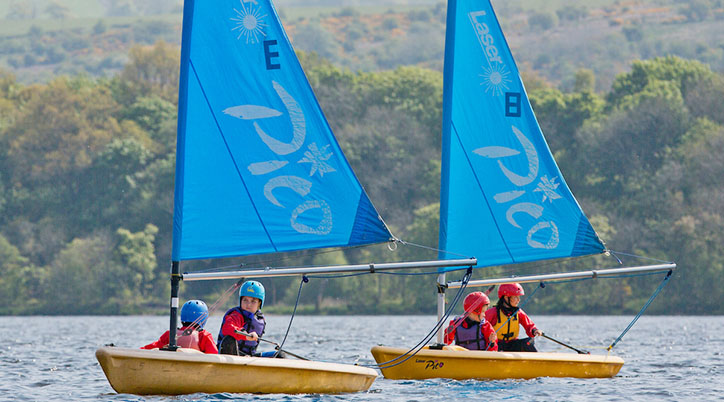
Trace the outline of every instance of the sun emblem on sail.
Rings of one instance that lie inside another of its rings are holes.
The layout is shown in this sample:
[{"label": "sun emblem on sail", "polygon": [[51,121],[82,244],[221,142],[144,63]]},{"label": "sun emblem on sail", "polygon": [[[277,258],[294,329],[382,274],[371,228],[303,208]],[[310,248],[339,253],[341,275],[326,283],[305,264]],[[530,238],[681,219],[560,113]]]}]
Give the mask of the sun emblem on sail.
[{"label": "sun emblem on sail", "polygon": [[542,202],[548,201],[551,202],[556,199],[563,198],[555,190],[559,187],[560,183],[556,183],[557,177],[550,179],[546,176],[543,176],[537,186],[534,192],[543,192]]},{"label": "sun emblem on sail", "polygon": [[332,156],[332,152],[327,152],[329,145],[324,146],[320,151],[316,143],[313,143],[308,146],[308,150],[304,152],[304,158],[298,161],[298,163],[311,163],[310,176],[313,176],[315,172],[319,172],[320,177],[323,177],[325,172],[326,173],[337,171],[326,162]]},{"label": "sun emblem on sail", "polygon": [[[237,24],[231,31],[238,31],[237,39],[241,39],[244,35],[247,44],[252,44],[260,42],[260,36],[265,36],[264,29],[267,25],[263,20],[267,16],[266,14],[262,15],[261,10],[256,0],[240,0],[241,6],[240,10],[235,8],[234,11],[237,15],[231,18],[229,18]],[[257,4],[257,9],[254,8],[253,4]],[[244,3],[252,3],[248,5]]]},{"label": "sun emblem on sail", "polygon": [[485,92],[498,96],[505,92],[509,87],[508,85],[511,81],[509,77],[510,73],[503,64],[495,63],[490,66],[491,67],[482,66],[484,72],[480,75],[483,80],[480,84],[485,86]]}]

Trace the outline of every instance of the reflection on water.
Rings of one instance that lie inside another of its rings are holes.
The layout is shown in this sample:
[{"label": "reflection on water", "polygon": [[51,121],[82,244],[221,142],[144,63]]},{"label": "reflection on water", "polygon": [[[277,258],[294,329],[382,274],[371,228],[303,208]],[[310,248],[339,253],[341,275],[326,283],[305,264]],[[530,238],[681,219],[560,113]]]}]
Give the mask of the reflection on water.
[{"label": "reflection on water", "polygon": [[[168,317],[0,317],[0,333],[5,341],[0,350],[2,377],[0,384],[0,400],[100,400],[127,401],[160,400],[216,401],[235,400],[280,401],[382,401],[499,399],[552,400],[720,400],[724,394],[724,379],[720,376],[724,362],[724,317],[642,317],[614,351],[627,361],[618,376],[612,379],[571,379],[544,378],[531,380],[489,381],[459,381],[439,379],[424,381],[392,381],[379,377],[367,393],[340,395],[271,395],[197,394],[178,397],[119,395],[112,390],[94,356],[97,347],[110,343],[123,347],[139,347],[156,339],[168,326]],[[348,363],[374,364],[369,350],[375,343],[408,348],[416,343],[434,326],[435,318],[431,316],[297,316],[284,349],[314,360]],[[632,317],[540,316],[534,318],[538,327],[555,338],[595,353],[605,353],[605,347],[620,334]],[[269,323],[265,338],[280,341],[288,324],[289,316],[266,316]],[[536,343],[540,351],[569,351],[542,338]],[[217,333],[221,316],[209,318],[207,329]]]}]

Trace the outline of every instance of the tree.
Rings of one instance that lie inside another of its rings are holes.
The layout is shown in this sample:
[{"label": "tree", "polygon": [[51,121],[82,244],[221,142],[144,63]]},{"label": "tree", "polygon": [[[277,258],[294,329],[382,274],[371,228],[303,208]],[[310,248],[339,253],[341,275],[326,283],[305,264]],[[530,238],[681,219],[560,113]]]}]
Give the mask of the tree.
[{"label": "tree", "polygon": [[595,92],[595,75],[592,70],[583,68],[576,71],[575,75],[574,88],[574,92]]},{"label": "tree", "polygon": [[155,45],[150,47],[134,46],[129,53],[130,60],[126,65],[120,75],[119,102],[124,105],[131,105],[137,98],[155,95],[175,105],[177,103],[180,56],[178,47],[159,40]]},{"label": "tree", "polygon": [[154,250],[155,237],[158,232],[158,228],[153,225],[149,224],[140,232],[133,233],[126,229],[120,227],[116,232],[118,243],[114,252],[116,258],[120,265],[126,267],[125,281],[129,289],[136,291],[142,296],[148,296],[149,292],[153,287],[152,282],[154,278],[154,271],[157,265]]},{"label": "tree", "polygon": [[669,56],[662,58],[657,58],[650,60],[633,62],[631,72],[617,76],[614,81],[611,92],[606,96],[610,107],[616,107],[628,96],[641,92],[654,81],[668,81],[673,83],[682,93],[686,91],[687,86],[713,75],[709,67],[697,61],[686,60],[673,56]]},{"label": "tree", "polygon": [[33,282],[42,279],[42,272],[30,265],[28,259],[22,256],[17,248],[10,243],[4,236],[0,235],[0,314],[20,314],[31,312],[37,307],[38,303],[37,297],[39,296]]}]

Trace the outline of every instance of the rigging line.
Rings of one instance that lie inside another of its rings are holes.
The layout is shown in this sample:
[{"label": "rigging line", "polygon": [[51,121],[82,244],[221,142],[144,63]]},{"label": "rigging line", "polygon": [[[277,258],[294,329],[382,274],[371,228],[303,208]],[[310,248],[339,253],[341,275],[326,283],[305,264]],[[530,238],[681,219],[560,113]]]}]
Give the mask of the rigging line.
[{"label": "rigging line", "polygon": [[401,239],[397,239],[401,244],[416,247],[423,249],[429,250],[430,251],[434,251],[439,253],[442,252],[446,254],[452,255],[465,258],[470,256],[466,255],[457,253],[450,251],[437,248],[429,246],[422,245],[405,241]]},{"label": "rigging line", "polygon": [[[192,326],[197,326],[202,320],[207,318],[223,303],[239,288],[243,280],[243,277],[233,285],[223,292],[221,296],[209,307],[206,315],[199,316],[192,322]],[[185,330],[183,335],[188,335]]]},{"label": "rigging line", "polygon": [[672,270],[669,270],[664,278],[661,283],[652,295],[639,312],[620,335],[618,337],[607,349],[610,352],[615,346],[632,327],[653,301],[670,279],[673,272]]},{"label": "rigging line", "polygon": [[667,261],[649,257],[633,254],[611,250],[609,250],[610,253],[614,255],[619,254],[617,255],[622,255],[636,258],[641,259],[653,261],[661,263],[671,263],[671,261]]},{"label": "rigging line", "polygon": [[309,281],[307,277],[303,275],[300,283],[298,293],[293,311],[284,337],[282,341],[278,346],[278,348],[273,357],[276,358],[281,351],[287,338],[289,332],[298,306],[303,285],[305,283]]},{"label": "rigging line", "polygon": [[461,280],[463,284],[454,297],[451,308],[447,310],[446,314],[442,317],[438,321],[431,331],[417,344],[412,348],[403,354],[393,359],[379,364],[369,365],[364,365],[367,367],[376,367],[380,369],[393,367],[403,363],[417,354],[424,346],[428,342],[429,342],[448,318],[450,314],[459,301],[463,293],[472,274],[472,268],[468,268],[468,270]]}]

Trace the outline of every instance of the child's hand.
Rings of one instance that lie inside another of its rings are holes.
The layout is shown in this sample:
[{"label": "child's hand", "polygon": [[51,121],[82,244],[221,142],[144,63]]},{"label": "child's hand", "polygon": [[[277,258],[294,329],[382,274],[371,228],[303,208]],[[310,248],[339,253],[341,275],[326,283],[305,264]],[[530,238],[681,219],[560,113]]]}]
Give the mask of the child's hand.
[{"label": "child's hand", "polygon": [[532,332],[532,333],[534,337],[541,336],[542,334],[542,332],[536,328],[534,328]]},{"label": "child's hand", "polygon": [[247,337],[251,339],[247,339],[253,341],[258,341],[259,339],[259,337],[257,333],[255,332],[250,332]]},{"label": "child's hand", "polygon": [[494,343],[497,337],[497,335],[496,333],[492,333],[489,335],[488,342],[490,344]]}]

